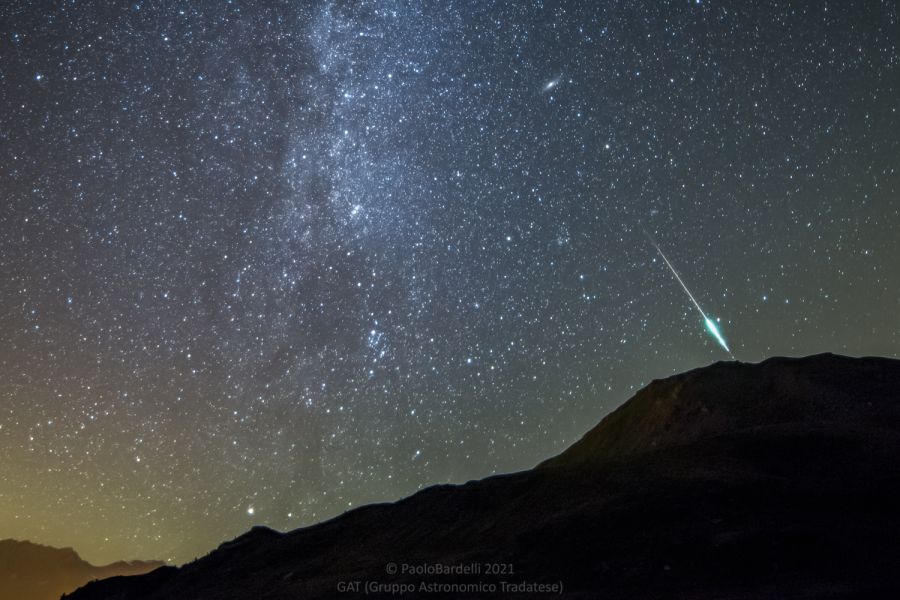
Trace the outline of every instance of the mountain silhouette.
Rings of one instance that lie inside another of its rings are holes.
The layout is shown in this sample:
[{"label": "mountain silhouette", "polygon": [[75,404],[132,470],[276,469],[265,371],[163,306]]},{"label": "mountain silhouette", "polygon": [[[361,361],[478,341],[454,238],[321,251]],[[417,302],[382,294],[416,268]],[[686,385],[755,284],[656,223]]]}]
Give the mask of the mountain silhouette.
[{"label": "mountain silhouette", "polygon": [[[569,598],[836,598],[897,596],[900,584],[900,361],[880,358],[851,358],[826,354],[803,358],[773,358],[758,364],[721,363],[652,382],[563,453],[530,470],[457,485],[436,485],[395,503],[364,506],[323,523],[282,534],[259,526],[188,565],[162,568],[142,576],[94,581],[66,598],[76,600],[250,599],[362,598],[368,584],[412,587],[371,587],[369,596],[404,597],[510,598],[562,596]],[[466,569],[480,572],[433,573],[437,569]]]},{"label": "mountain silhouette", "polygon": [[0,598],[12,600],[57,600],[63,594],[74,590],[90,581],[116,576],[137,575],[146,573],[164,565],[161,561],[122,561],[103,566],[95,566],[85,561],[71,548],[58,548],[11,539],[0,540]]}]

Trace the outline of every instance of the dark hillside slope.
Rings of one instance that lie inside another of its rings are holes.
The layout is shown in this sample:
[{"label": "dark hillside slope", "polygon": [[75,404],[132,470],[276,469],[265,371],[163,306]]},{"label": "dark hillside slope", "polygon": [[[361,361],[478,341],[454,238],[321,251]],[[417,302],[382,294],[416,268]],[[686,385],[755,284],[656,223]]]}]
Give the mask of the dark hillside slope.
[{"label": "dark hillside slope", "polygon": [[[799,359],[774,358],[759,364],[720,363],[652,383],[562,454],[529,471],[452,486],[436,486],[393,504],[365,506],[325,523],[283,534],[259,527],[181,569],[162,569],[146,576],[93,583],[72,595],[72,599],[125,599],[350,598],[364,595],[342,591],[341,582],[364,581],[414,585],[407,597],[425,597],[421,583],[496,585],[494,593],[440,593],[440,597],[530,597],[503,589],[501,582],[562,583],[565,598],[826,598],[895,596],[900,588],[900,361],[823,355]],[[387,563],[461,565],[475,562],[513,564],[515,574],[439,575],[387,574]]]}]

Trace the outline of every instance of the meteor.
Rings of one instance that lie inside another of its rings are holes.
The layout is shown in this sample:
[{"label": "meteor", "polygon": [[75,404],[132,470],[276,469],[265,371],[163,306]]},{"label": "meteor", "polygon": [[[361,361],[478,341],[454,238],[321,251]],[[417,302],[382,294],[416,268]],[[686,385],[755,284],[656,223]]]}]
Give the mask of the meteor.
[{"label": "meteor", "polygon": [[716,340],[723,349],[730,354],[732,354],[725,340],[714,321],[708,317],[673,266],[657,244],[645,229],[644,232],[645,235],[660,255],[676,279],[688,296],[703,318],[707,330]]}]

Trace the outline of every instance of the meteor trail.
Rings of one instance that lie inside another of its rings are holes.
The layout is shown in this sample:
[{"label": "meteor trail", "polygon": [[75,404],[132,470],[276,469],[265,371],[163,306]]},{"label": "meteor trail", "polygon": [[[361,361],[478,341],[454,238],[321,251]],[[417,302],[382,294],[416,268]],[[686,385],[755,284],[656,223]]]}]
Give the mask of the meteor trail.
[{"label": "meteor trail", "polygon": [[721,334],[715,322],[709,318],[703,310],[682,279],[658,245],[646,230],[643,231],[645,235],[662,258],[703,318],[706,327],[709,332],[724,349],[730,354],[732,354],[724,338]]}]

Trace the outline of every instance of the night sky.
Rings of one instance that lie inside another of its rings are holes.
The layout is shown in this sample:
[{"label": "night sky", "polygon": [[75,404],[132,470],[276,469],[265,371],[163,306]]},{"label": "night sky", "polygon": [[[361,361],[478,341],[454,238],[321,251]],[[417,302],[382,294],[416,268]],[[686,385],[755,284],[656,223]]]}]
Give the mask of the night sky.
[{"label": "night sky", "polygon": [[642,230],[658,243],[740,361],[823,352],[897,356],[900,331],[900,16],[895,1],[776,3],[700,1],[470,2],[133,2],[11,2],[0,6],[0,535],[74,548],[94,563],[134,557],[188,561],[258,523],[285,530],[319,521],[366,502],[394,500],[432,483],[456,482],[529,467],[563,449],[651,379],[731,358],[705,330],[701,317]]}]

